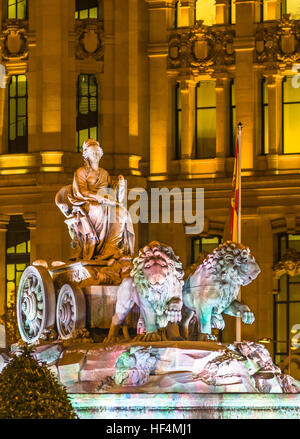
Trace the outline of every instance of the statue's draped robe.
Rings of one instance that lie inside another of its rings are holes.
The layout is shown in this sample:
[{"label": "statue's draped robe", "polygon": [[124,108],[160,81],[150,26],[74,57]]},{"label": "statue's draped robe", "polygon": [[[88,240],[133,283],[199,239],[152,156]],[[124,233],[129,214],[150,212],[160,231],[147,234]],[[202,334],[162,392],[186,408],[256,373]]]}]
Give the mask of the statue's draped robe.
[{"label": "statue's draped robe", "polygon": [[73,182],[69,196],[69,200],[73,206],[80,206],[80,209],[86,213],[89,223],[92,224],[94,234],[88,234],[83,243],[83,259],[90,259],[99,256],[109,256],[115,254],[120,250],[125,254],[133,254],[134,250],[134,230],[130,216],[124,206],[110,206],[100,203],[96,200],[95,195],[100,193],[103,197],[108,193],[112,194],[108,190],[111,186],[111,180],[107,171],[100,167],[97,172],[87,165],[80,168],[75,172]]}]

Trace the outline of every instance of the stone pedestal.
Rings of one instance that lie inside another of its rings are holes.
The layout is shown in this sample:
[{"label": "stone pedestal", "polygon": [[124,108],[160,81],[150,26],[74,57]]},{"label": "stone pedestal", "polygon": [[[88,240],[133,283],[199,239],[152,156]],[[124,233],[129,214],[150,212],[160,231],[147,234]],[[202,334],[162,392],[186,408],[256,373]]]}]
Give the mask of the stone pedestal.
[{"label": "stone pedestal", "polygon": [[91,328],[109,328],[111,321],[112,317],[114,314],[117,295],[118,286],[92,286],[84,288],[84,292],[87,302],[87,320]]},{"label": "stone pedestal", "polygon": [[166,419],[246,419],[297,419],[300,415],[300,395],[277,394],[243,394],[239,393],[227,394],[201,394],[169,393],[151,395],[143,394],[104,394],[100,395],[90,394],[69,394],[70,399],[73,406],[80,419]]},{"label": "stone pedestal", "polygon": [[[83,289],[84,294],[86,298],[87,304],[87,323],[90,328],[109,328],[111,323],[112,318],[115,312],[115,308],[117,297],[118,286],[91,286]],[[139,313],[133,310],[129,315],[126,321],[127,325],[131,327],[136,327],[137,322]]]}]

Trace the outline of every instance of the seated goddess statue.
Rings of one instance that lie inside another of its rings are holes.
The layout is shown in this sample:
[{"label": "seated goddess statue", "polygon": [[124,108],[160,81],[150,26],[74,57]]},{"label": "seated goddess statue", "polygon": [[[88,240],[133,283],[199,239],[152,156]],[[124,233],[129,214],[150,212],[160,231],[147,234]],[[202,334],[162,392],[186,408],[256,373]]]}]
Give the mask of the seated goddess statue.
[{"label": "seated goddess statue", "polygon": [[100,161],[104,152],[96,140],[90,139],[83,143],[83,151],[84,165],[75,171],[72,185],[63,187],[56,195],[56,204],[67,218],[66,221],[72,241],[71,246],[74,251],[71,259],[80,259],[87,260],[119,258],[128,255],[133,255],[135,235],[130,215],[122,203],[125,193],[125,183],[124,176],[119,176],[118,184],[112,185],[110,176],[107,171],[99,166]]}]

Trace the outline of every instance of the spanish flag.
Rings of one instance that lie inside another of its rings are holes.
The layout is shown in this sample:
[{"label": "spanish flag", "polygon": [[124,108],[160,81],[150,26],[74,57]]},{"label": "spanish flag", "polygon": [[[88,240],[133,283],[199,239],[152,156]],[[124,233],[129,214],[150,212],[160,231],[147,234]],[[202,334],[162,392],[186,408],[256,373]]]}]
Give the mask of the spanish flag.
[{"label": "spanish flag", "polygon": [[240,217],[239,219],[240,213],[240,184],[241,180],[240,157],[240,136],[238,133],[236,140],[235,158],[232,185],[231,203],[230,226],[230,237],[231,241],[236,242],[240,242]]}]

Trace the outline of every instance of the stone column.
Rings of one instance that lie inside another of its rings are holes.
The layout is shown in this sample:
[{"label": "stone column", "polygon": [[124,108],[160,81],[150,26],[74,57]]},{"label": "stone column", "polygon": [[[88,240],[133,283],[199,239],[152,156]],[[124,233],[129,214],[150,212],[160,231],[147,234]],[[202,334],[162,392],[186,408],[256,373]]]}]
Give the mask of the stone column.
[{"label": "stone column", "polygon": [[148,14],[146,3],[135,0],[117,0],[113,2],[105,0],[104,5],[104,54],[105,62],[103,78],[102,102],[103,118],[103,141],[105,152],[109,153],[113,159],[113,167],[125,175],[136,172],[132,166],[133,156],[140,154],[144,158],[148,152],[148,136],[146,124],[148,112],[147,48],[148,32]]},{"label": "stone column", "polygon": [[253,34],[253,24],[260,20],[260,0],[236,0],[236,32],[237,36],[249,36]]},{"label": "stone column", "polygon": [[0,348],[6,348],[6,334],[4,322],[1,318],[5,313],[5,307],[6,285],[6,236],[7,226],[9,222],[9,216],[4,214],[0,214]]},{"label": "stone column", "polygon": [[112,80],[114,65],[114,7],[113,2],[105,0],[103,4],[104,6],[104,30],[103,43],[104,51],[105,67],[101,83],[102,87],[100,87],[101,103],[101,108],[103,116],[103,120],[102,127],[103,131],[100,135],[100,140],[102,141],[105,148],[105,154],[112,154],[114,147],[114,85]]},{"label": "stone column", "polygon": [[279,74],[273,74],[267,76],[268,100],[268,107],[269,129],[269,155],[282,154],[282,83],[283,77]]},{"label": "stone column", "polygon": [[36,225],[37,221],[37,217],[36,213],[24,213],[23,215],[24,221],[28,224],[27,229],[30,230],[30,259],[31,263],[35,260],[37,259],[36,250],[36,229],[37,229]]},{"label": "stone column", "polygon": [[185,79],[180,81],[181,103],[181,161],[180,166],[181,170],[181,174],[190,175],[192,171],[192,163],[191,161],[193,153],[193,148],[195,140],[195,90],[196,82],[192,79]]},{"label": "stone column", "polygon": [[5,83],[6,87],[4,88],[0,88],[0,154],[7,154],[8,150],[8,138],[7,140],[8,134],[8,122],[7,120],[8,116],[7,112],[8,90],[9,77],[10,76],[6,75]]},{"label": "stone column", "polygon": [[195,21],[195,0],[181,0],[180,7],[180,14],[181,18],[180,22],[183,27],[193,26],[193,25]]},{"label": "stone column", "polygon": [[236,31],[236,37],[234,43],[236,54],[236,105],[237,123],[241,122],[243,124],[242,139],[242,168],[249,171],[253,169],[256,155],[255,147],[256,143],[256,107],[255,103],[257,99],[258,93],[257,73],[251,67],[253,64],[253,53],[255,49],[254,26],[257,16],[257,8],[258,2],[251,0],[239,0],[236,4],[236,14],[237,18]]},{"label": "stone column", "polygon": [[264,0],[265,5],[266,3],[266,8],[263,10],[266,11],[266,15],[264,18],[264,20],[276,20],[281,18],[281,0]]},{"label": "stone column", "polygon": [[5,297],[6,285],[5,281],[6,277],[6,238],[7,226],[9,222],[9,216],[4,214],[0,214],[0,318],[4,314],[5,310]]},{"label": "stone column", "polygon": [[194,140],[195,130],[195,90],[196,82],[191,79],[185,79],[180,82],[181,102],[181,109],[182,107],[181,116],[182,129],[181,142],[181,158],[184,159],[188,158],[192,158],[192,153]]},{"label": "stone column", "polygon": [[225,162],[223,158],[229,156],[230,144],[230,111],[229,106],[230,98],[229,100],[230,88],[230,80],[227,76],[223,76],[216,79],[216,153],[217,167],[216,172],[220,173],[224,172],[224,168]]},{"label": "stone column", "polygon": [[73,0],[53,0],[49,2],[45,0],[30,0],[29,29],[30,38],[28,68],[28,88],[29,92],[28,105],[28,130],[29,152],[63,150],[76,151],[75,145],[76,95],[76,84],[73,80],[75,65],[75,45],[74,36],[75,14],[75,4]]},{"label": "stone column", "polygon": [[175,10],[175,0],[168,1],[146,0],[148,4],[149,14],[149,30],[150,42],[148,50],[149,62],[150,103],[150,179],[155,180],[162,180],[166,178],[168,161],[168,144],[169,138],[168,127],[169,113],[170,109],[169,104],[169,95],[168,79],[166,73],[167,69],[168,47],[168,30],[173,26]]},{"label": "stone column", "polygon": [[216,0],[216,24],[227,24],[230,22],[229,11],[230,1],[232,0]]},{"label": "stone column", "polygon": [[128,170],[128,154],[130,150],[129,129],[130,121],[132,117],[133,107],[130,108],[129,97],[132,92],[132,88],[131,73],[128,60],[131,58],[131,62],[136,64],[137,60],[133,60],[133,54],[130,50],[130,44],[129,37],[134,43],[134,35],[129,36],[129,25],[132,25],[132,16],[134,11],[130,11],[130,0],[116,0],[114,3],[114,39],[113,58],[114,64],[112,77],[108,76],[105,70],[105,75],[114,85],[114,108],[113,112],[115,116],[114,125],[114,143],[113,147],[114,159],[114,167],[124,173],[126,173],[126,167]]}]

